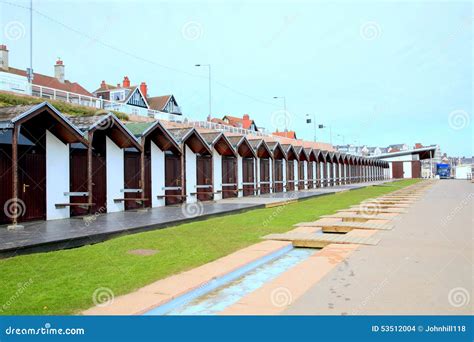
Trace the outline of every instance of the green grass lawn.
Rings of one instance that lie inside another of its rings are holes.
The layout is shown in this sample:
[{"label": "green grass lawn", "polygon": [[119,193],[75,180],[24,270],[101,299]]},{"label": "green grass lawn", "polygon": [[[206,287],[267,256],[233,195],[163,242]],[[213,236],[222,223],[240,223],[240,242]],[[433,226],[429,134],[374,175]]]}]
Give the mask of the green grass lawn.
[{"label": "green grass lawn", "polygon": [[[74,314],[93,305],[92,297],[94,290],[100,287],[110,288],[116,296],[127,293],[159,279],[206,263],[231,253],[246,246],[259,242],[261,237],[270,233],[284,232],[292,229],[292,225],[300,222],[315,220],[321,215],[328,214],[357,203],[367,198],[380,195],[414,183],[417,180],[404,180],[381,187],[371,187],[338,194],[309,199],[281,207],[254,210],[243,213],[212,218],[165,229],[119,237],[105,242],[74,249],[21,256],[0,260],[0,314]],[[157,249],[159,253],[149,256],[131,255],[126,252],[134,249]]]}]

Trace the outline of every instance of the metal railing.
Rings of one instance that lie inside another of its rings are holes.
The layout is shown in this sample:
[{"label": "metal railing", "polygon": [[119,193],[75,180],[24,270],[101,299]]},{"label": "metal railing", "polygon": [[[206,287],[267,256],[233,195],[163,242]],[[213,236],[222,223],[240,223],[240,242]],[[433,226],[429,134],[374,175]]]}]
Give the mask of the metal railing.
[{"label": "metal railing", "polygon": [[[242,128],[215,123],[207,121],[195,121],[181,114],[175,114],[183,112],[180,106],[173,107],[173,113],[169,113],[131,105],[119,102],[71,92],[33,84],[31,87],[30,95],[50,100],[55,100],[96,109],[97,110],[111,110],[133,115],[150,117],[155,119],[176,122],[185,123],[195,127],[203,128],[243,135],[250,135],[262,137],[270,137],[279,141],[279,137],[265,131],[255,131]],[[17,92],[13,88],[9,91]],[[0,75],[0,81],[4,78]]]}]

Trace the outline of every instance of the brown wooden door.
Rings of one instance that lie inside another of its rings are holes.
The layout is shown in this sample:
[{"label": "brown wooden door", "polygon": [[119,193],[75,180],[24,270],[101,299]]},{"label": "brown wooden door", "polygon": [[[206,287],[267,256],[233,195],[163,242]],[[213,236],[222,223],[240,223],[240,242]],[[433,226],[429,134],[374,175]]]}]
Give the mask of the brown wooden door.
[{"label": "brown wooden door", "polygon": [[228,198],[237,197],[238,193],[237,188],[236,163],[236,157],[225,157],[225,155],[222,159],[222,198]]},{"label": "brown wooden door", "polygon": [[165,190],[165,195],[167,196],[165,202],[166,205],[178,204],[183,202],[182,197],[177,196],[182,194],[181,173],[181,160],[180,156],[175,155],[171,154],[165,154],[165,187],[172,187],[177,189]]},{"label": "brown wooden door", "polygon": [[397,162],[392,162],[392,177],[398,179],[403,178],[404,176],[403,166],[403,162],[401,161],[395,161]]},{"label": "brown wooden door", "polygon": [[411,162],[412,172],[412,178],[421,178],[421,162],[417,160]]},{"label": "brown wooden door", "polygon": [[274,178],[274,191],[277,192],[282,192],[283,190],[283,161],[280,159],[275,159],[274,162],[274,171],[275,169]]},{"label": "brown wooden door", "polygon": [[19,199],[24,202],[23,214],[19,219],[19,221],[43,220],[46,219],[46,162],[45,153],[42,148],[24,148],[20,146],[19,151],[20,149],[18,164],[18,185]]},{"label": "brown wooden door", "polygon": [[307,170],[308,180],[308,186],[307,184],[308,189],[312,189],[313,187],[313,163],[315,162],[308,162]]},{"label": "brown wooden door", "polygon": [[197,158],[197,186],[196,190],[198,193],[196,198],[200,201],[208,201],[213,199],[212,176],[212,160],[211,156],[206,156],[199,155]]},{"label": "brown wooden door", "polygon": [[334,170],[333,163],[327,163],[329,170],[329,183],[332,187],[334,184]]},{"label": "brown wooden door", "polygon": [[316,187],[320,187],[321,185],[321,176],[320,163],[318,162],[316,162],[316,179],[317,179],[316,183]]},{"label": "brown wooden door", "polygon": [[304,176],[304,161],[299,161],[298,163],[298,167],[299,173],[298,171],[299,184],[299,190],[304,189],[305,185]]},{"label": "brown wooden door", "polygon": [[[83,148],[76,148],[70,147],[70,192],[88,192],[87,175],[87,149]],[[70,216],[82,216],[88,214],[88,207],[82,207],[72,206],[70,209]],[[71,203],[88,203],[88,196],[70,196]]]},{"label": "brown wooden door", "polygon": [[251,184],[244,184],[243,187],[243,196],[249,196],[254,194],[254,162],[255,158],[243,158],[242,162],[243,164],[243,183],[253,183]]},{"label": "brown wooden door", "polygon": [[294,178],[294,160],[289,160],[287,163],[287,190],[290,191],[294,191],[295,187]]},{"label": "brown wooden door", "polygon": [[[126,151],[124,154],[124,189],[141,189],[141,177],[140,164],[141,164],[139,152],[132,152]],[[126,200],[124,203],[125,210],[131,210],[138,209],[144,207],[140,201],[132,200]],[[124,198],[142,198],[142,194],[135,192],[124,192]]]},{"label": "brown wooden door", "polygon": [[265,158],[261,158],[260,161],[260,183],[261,181],[260,188],[260,192],[261,194],[265,194],[270,192],[270,186],[269,181],[270,179],[269,174],[270,176],[269,163],[269,159]]}]

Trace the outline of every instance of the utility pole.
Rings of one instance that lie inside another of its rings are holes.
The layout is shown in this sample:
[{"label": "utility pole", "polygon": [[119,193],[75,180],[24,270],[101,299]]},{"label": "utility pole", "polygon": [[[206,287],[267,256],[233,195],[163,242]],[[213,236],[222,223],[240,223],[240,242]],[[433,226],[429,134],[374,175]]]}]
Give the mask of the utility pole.
[{"label": "utility pole", "polygon": [[197,64],[194,66],[198,67],[205,66],[203,67],[208,67],[208,86],[209,100],[208,98],[209,104],[208,103],[209,108],[209,120],[212,119],[212,102],[211,83],[211,65],[209,64]]},{"label": "utility pole", "polygon": [[30,91],[32,94],[32,84],[34,75],[33,72],[33,0],[30,0],[30,66],[27,70],[27,77],[30,87]]}]

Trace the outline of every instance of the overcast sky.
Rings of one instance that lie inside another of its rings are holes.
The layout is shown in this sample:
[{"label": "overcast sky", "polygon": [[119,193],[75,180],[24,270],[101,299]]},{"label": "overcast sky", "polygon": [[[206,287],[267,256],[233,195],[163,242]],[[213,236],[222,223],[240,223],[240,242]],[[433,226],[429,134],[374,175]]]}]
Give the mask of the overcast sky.
[{"label": "overcast sky", "polygon": [[[146,80],[151,95],[174,94],[186,115],[194,119],[205,119],[208,113],[207,69],[194,67],[195,63],[211,64],[213,77],[212,94],[213,116],[249,114],[258,124],[272,130],[288,128],[296,130],[299,138],[314,139],[313,126],[305,124],[305,114],[315,115],[317,123],[331,126],[333,144],[353,143],[383,146],[396,143],[440,144],[443,152],[453,155],[472,155],[473,147],[472,98],[472,47],[473,15],[471,2],[411,2],[257,1],[70,1],[34,1],[34,71],[52,75],[55,59],[60,56],[66,66],[66,78],[80,83],[90,91],[96,90],[102,80],[116,85],[126,74],[134,85]],[[22,6],[29,6],[29,0],[0,0],[1,42],[9,46],[11,67],[26,68],[29,62],[29,13]],[[330,142],[329,129],[318,130],[317,139]],[[281,112],[283,102],[272,96],[286,96],[288,119]]]}]

